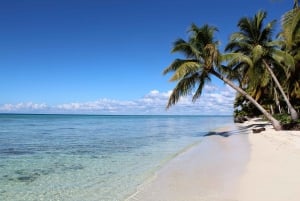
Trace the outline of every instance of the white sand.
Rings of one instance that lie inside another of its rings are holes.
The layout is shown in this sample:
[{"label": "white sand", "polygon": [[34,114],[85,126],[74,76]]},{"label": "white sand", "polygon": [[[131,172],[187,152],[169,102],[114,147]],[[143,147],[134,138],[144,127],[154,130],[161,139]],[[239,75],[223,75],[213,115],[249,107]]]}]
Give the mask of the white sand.
[{"label": "white sand", "polygon": [[158,172],[155,178],[147,184],[141,186],[136,194],[130,197],[127,201],[132,201],[136,200],[145,201],[202,201],[200,200],[214,201],[221,200],[232,201],[231,197],[235,194],[235,187],[237,186],[238,182],[237,178],[242,174],[249,158],[249,146],[247,138],[247,135],[236,135],[228,138],[217,136],[206,137],[201,143],[178,156],[171,161],[162,169]]},{"label": "white sand", "polygon": [[240,179],[240,184],[237,190],[237,200],[244,201],[300,201],[300,131],[276,131],[270,126],[266,126],[266,131],[259,134],[253,134],[249,135],[249,141],[251,145],[251,152],[250,159],[245,172]]},{"label": "white sand", "polygon": [[[262,125],[268,129],[260,134],[252,134],[249,129],[249,135],[234,135],[227,138],[219,136],[213,136],[207,137],[198,145],[190,149],[169,162],[165,167],[161,169],[153,179],[139,188],[136,193],[125,201],[134,201],[138,200],[143,201],[296,201],[300,201],[300,132],[290,131],[274,131],[269,124],[267,126],[264,121]],[[262,124],[251,120],[242,126],[257,124]]]}]

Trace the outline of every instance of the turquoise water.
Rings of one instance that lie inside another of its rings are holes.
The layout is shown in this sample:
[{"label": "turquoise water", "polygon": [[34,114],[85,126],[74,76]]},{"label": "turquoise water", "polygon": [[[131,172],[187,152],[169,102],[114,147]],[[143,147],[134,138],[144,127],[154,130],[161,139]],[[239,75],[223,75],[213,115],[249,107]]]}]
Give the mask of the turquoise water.
[{"label": "turquoise water", "polygon": [[202,136],[211,130],[233,123],[232,117],[204,116],[104,116],[82,115],[26,115],[0,114],[0,201],[33,201],[40,200],[87,201],[121,201],[134,192],[137,186],[141,184],[163,165],[167,161],[184,149],[192,144],[201,140]]}]

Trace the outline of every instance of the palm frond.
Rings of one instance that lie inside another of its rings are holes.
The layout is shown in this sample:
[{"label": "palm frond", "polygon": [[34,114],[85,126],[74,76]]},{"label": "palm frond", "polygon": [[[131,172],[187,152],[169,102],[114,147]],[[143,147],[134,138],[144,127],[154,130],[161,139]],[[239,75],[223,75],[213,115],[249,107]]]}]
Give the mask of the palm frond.
[{"label": "palm frond", "polygon": [[172,50],[171,51],[172,53],[179,52],[183,54],[188,58],[195,58],[199,57],[199,52],[191,43],[187,42],[186,41],[182,39],[179,39],[174,42],[174,46]]},{"label": "palm frond", "polygon": [[211,80],[209,76],[209,73],[206,71],[201,71],[203,72],[199,75],[198,79],[199,85],[197,89],[192,98],[193,103],[194,102],[201,96],[202,92],[203,89],[206,82]]},{"label": "palm frond", "polygon": [[245,36],[243,32],[236,32],[232,34],[231,35],[229,40],[232,41],[242,41],[246,39],[248,37],[246,36]]},{"label": "palm frond", "polygon": [[[167,75],[165,74],[176,71],[181,65],[187,61],[188,60],[182,59],[175,59],[171,64],[171,65],[164,69],[163,74],[163,75]],[[195,60],[189,60],[192,61],[197,61]]]},{"label": "palm frond", "polygon": [[216,27],[205,24],[199,30],[199,27],[196,33],[195,31],[194,39],[198,42],[196,43],[200,43],[204,46],[203,47],[207,45],[208,44],[212,44],[214,40],[213,35],[214,37],[214,32],[218,31],[218,29]]},{"label": "palm frond", "polygon": [[299,62],[300,60],[300,52],[299,50],[295,56],[294,55],[294,60]]},{"label": "palm frond", "polygon": [[248,38],[253,38],[254,33],[253,26],[251,26],[251,21],[249,20],[252,20],[246,17],[244,17],[240,19],[238,23],[238,26],[243,34]]},{"label": "palm frond", "polygon": [[286,42],[287,48],[290,49],[293,45],[294,41],[297,37],[297,32],[299,32],[300,24],[300,8],[298,7],[287,12],[282,16],[281,20],[281,24],[283,29],[281,33],[281,37],[283,37]]},{"label": "palm frond", "polygon": [[259,41],[263,41],[266,42],[270,41],[273,34],[276,21],[277,20],[274,20],[270,22],[264,27],[266,28],[262,29],[260,36]]},{"label": "palm frond", "polygon": [[288,72],[294,72],[295,70],[295,65],[293,56],[291,56],[288,52],[279,50],[278,49],[274,49],[272,56],[272,57],[276,63],[283,67],[287,75]]},{"label": "palm frond", "polygon": [[197,73],[196,73],[192,75],[192,76],[181,79],[173,90],[169,98],[168,105],[167,103],[167,108],[171,107],[171,106],[176,104],[179,100],[181,96],[186,96],[191,93],[195,86],[199,78],[199,77]]},{"label": "palm frond", "polygon": [[200,64],[196,61],[192,61],[186,60],[186,62],[184,62],[178,67],[173,75],[170,80],[171,81],[177,81],[181,79],[194,73],[195,73],[200,70],[200,68],[199,70]]},{"label": "palm frond", "polygon": [[285,44],[286,43],[282,40],[274,40],[270,41],[265,44],[267,48],[276,48],[283,49],[283,48]]},{"label": "palm frond", "polygon": [[261,72],[260,73],[262,74],[258,75],[256,75],[260,77],[260,81],[259,86],[262,87],[266,87],[270,84],[271,80],[271,77],[268,71],[264,68],[263,67]]},{"label": "palm frond", "polygon": [[263,22],[264,20],[267,16],[267,12],[266,12],[262,10],[261,10],[257,12],[252,20],[251,19],[250,17],[250,19],[253,24],[254,25],[256,25],[252,27],[255,28],[256,28],[256,30],[258,33],[261,29],[262,31]]},{"label": "palm frond", "polygon": [[226,53],[221,56],[221,61],[227,62],[229,65],[227,66],[234,66],[238,64],[239,63],[244,63],[250,66],[251,68],[253,65],[253,63],[250,57],[241,53]]},{"label": "palm frond", "polygon": [[248,53],[252,48],[252,44],[249,43],[242,40],[240,41],[230,41],[225,48],[225,51],[227,52],[231,51],[229,52],[239,52]]}]

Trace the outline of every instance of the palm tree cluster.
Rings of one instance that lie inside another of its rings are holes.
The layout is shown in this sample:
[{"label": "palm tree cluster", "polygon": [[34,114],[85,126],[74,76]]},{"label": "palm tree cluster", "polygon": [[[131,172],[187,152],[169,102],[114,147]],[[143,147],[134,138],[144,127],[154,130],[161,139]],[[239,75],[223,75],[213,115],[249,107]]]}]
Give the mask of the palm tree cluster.
[{"label": "palm tree cluster", "polygon": [[237,91],[236,99],[234,104],[235,110],[235,116],[244,113],[247,115],[256,115],[263,114],[272,124],[275,130],[282,130],[281,122],[274,118],[274,114],[286,113],[291,116],[292,121],[297,121],[299,117],[297,111],[300,107],[300,9],[298,5],[298,0],[295,0],[293,9],[283,14],[281,21],[281,31],[274,40],[273,37],[275,20],[264,24],[267,14],[265,11],[259,11],[252,17],[244,17],[240,19],[237,25],[239,30],[232,34],[223,54],[218,48],[219,42],[213,37],[218,28],[206,24],[200,27],[193,23],[190,28],[188,40],[178,39],[174,44],[172,51],[181,53],[186,57],[183,59],[176,59],[171,65],[164,69],[163,74],[174,73],[169,81],[175,81],[177,83],[169,98],[167,108],[177,103],[181,96],[192,94],[194,101],[201,96],[203,88],[207,82],[211,80],[211,75],[220,79]]}]

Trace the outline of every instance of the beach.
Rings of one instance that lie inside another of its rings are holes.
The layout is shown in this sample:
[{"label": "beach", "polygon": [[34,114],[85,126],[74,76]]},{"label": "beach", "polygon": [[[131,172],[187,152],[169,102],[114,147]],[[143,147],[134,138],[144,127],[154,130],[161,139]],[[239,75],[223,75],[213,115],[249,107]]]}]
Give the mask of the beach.
[{"label": "beach", "polygon": [[[261,121],[257,119],[253,119],[242,124],[237,124],[240,130],[231,132],[233,135],[226,137],[219,135],[213,135],[205,137],[199,144],[191,148],[173,159],[144,184],[139,187],[136,193],[129,197],[126,201],[142,200],[147,201],[232,201],[280,201],[287,200],[292,201],[300,200],[300,132],[298,131],[275,131],[269,123]],[[251,133],[253,128],[265,128],[266,130],[256,134]],[[230,132],[230,128],[216,131],[216,134],[223,134],[225,131]]]},{"label": "beach", "polygon": [[[259,134],[249,134],[249,141],[251,145],[251,151],[250,158],[245,171],[240,180],[239,188],[237,190],[237,200],[246,201],[262,201],[266,200],[271,201],[284,201],[282,200],[296,201],[300,200],[300,190],[299,192],[300,180],[300,131],[274,131],[271,125],[266,125],[266,131]],[[257,123],[252,121],[245,124],[255,124]]]}]

